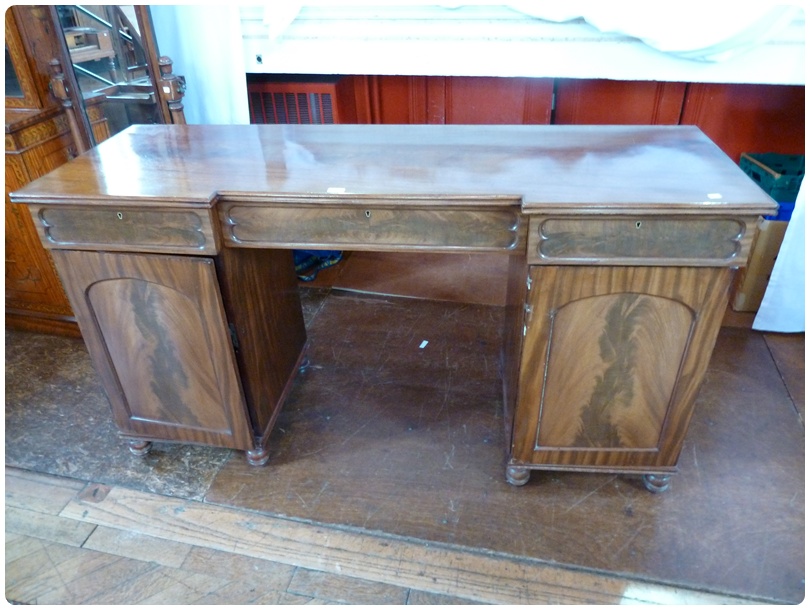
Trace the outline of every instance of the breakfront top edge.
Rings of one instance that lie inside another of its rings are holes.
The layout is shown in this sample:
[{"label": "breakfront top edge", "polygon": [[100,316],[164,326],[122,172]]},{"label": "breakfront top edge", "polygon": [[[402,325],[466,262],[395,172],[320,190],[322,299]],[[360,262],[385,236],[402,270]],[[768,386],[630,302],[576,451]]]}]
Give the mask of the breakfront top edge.
[{"label": "breakfront top edge", "polygon": [[499,206],[521,202],[523,213],[534,214],[555,210],[590,210],[597,213],[632,212],[659,214],[771,214],[777,205],[747,175],[695,126],[362,125],[135,125],[11,195],[14,202],[97,205],[119,200],[141,205],[213,206],[219,198],[309,199],[330,203],[406,198],[424,203],[490,200]]}]

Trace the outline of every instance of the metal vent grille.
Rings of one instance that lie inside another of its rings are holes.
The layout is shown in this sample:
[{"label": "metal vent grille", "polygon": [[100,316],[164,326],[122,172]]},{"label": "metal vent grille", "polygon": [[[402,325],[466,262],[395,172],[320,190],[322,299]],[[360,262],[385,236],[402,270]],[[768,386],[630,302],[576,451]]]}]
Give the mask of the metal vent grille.
[{"label": "metal vent grille", "polygon": [[249,85],[248,90],[251,122],[257,124],[330,124],[338,122],[333,104],[333,92],[325,89],[332,87],[318,83],[261,83]]}]

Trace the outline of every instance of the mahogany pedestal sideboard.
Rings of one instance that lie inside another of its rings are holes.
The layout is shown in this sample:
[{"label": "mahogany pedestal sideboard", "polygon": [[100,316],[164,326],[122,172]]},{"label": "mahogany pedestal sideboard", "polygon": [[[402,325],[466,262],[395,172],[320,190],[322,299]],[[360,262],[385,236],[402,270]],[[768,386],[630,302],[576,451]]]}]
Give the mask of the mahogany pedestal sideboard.
[{"label": "mahogany pedestal sideboard", "polygon": [[734,269],[745,264],[757,217],[775,211],[775,203],[695,127],[291,125],[275,126],[134,126],[11,195],[12,201],[28,206],[42,242],[51,251],[118,426],[134,452],[145,452],[152,440],[208,444],[246,451],[250,464],[267,462],[269,433],[305,355],[306,335],[290,252],[293,248],[433,252],[500,252],[509,258],[503,356],[507,481],[524,485],[533,469],[638,473],[653,492],[665,489],[673,472],[726,306]]}]

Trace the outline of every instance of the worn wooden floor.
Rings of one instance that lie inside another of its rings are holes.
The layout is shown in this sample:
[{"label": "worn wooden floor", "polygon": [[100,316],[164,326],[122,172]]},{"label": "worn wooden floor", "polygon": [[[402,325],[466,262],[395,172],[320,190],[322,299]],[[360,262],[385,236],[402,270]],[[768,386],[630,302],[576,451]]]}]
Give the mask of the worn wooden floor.
[{"label": "worn wooden floor", "polygon": [[[429,491],[440,479],[419,480],[407,472],[416,462],[389,458],[389,471],[412,483],[412,497],[406,502],[349,454],[307,461],[284,458],[308,451],[306,432],[331,413],[301,407],[313,403],[305,393],[291,404],[282,424],[295,426],[299,446],[281,438],[273,469],[253,470],[228,451],[166,445],[145,464],[126,456],[110,426],[106,405],[79,342],[14,340],[11,347],[23,352],[6,375],[6,521],[5,588],[8,602],[30,604],[538,604],[569,603],[706,604],[796,601],[795,572],[804,573],[802,553],[783,543],[803,534],[794,514],[751,529],[754,520],[770,494],[772,516],[789,505],[776,503],[792,496],[803,506],[803,490],[795,487],[793,447],[804,434],[804,337],[758,336],[731,332],[720,345],[703,401],[704,421],[694,428],[683,471],[671,496],[652,498],[626,481],[592,477],[547,478],[510,496],[489,478],[490,448],[481,449],[481,482],[469,475],[466,488],[452,486],[464,473],[441,471],[443,486],[461,492],[466,517],[477,515],[476,506],[522,507],[547,538],[544,549],[559,555],[501,552],[498,547],[513,548],[525,530],[496,525],[489,511],[468,523],[443,523],[444,508]],[[404,259],[395,272],[380,273],[381,264],[329,269],[315,285],[335,286],[342,272],[344,288],[397,293],[402,273],[417,274],[422,298],[446,298],[447,277],[464,279],[452,260],[441,262],[440,282],[430,283]],[[673,571],[673,566],[704,565],[694,549],[705,555],[705,565],[724,566],[730,586],[714,589]],[[431,447],[436,436],[413,434],[398,441],[416,449],[423,463],[442,456],[443,447]],[[795,567],[782,583],[747,588],[770,593],[755,597],[733,583],[777,578],[782,565]],[[321,386],[313,375],[301,388],[314,392],[359,384],[345,375]],[[768,571],[734,549],[756,549],[762,563],[779,564]],[[567,548],[580,546],[597,563],[577,563]],[[305,316],[323,309],[322,299],[305,299]],[[566,511],[567,529],[553,522],[554,510]],[[729,413],[740,413],[740,425],[726,432]],[[750,327],[748,316],[736,316],[730,326]],[[352,464],[363,486],[343,475]],[[630,570],[633,561],[650,566],[646,572]],[[298,494],[279,494],[294,480]],[[711,486],[734,472],[733,484]],[[324,503],[325,496],[337,494],[345,501]],[[368,425],[369,434],[380,435],[387,429]],[[358,330],[353,345],[369,343]],[[322,327],[314,335],[333,339]],[[457,337],[465,328],[443,330]],[[430,344],[442,344],[437,330]]]},{"label": "worn wooden floor", "polygon": [[6,600],[17,604],[394,604],[545,604],[572,603],[701,604],[746,603],[744,599],[697,592],[581,571],[554,567],[544,563],[454,549],[396,538],[280,519],[245,511],[7,468],[5,482],[6,511],[5,580]]}]

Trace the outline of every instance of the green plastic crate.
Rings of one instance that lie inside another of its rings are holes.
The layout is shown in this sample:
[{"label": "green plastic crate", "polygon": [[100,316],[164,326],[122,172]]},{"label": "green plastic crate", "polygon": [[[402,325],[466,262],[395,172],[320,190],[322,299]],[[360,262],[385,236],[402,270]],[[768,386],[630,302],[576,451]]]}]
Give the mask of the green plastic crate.
[{"label": "green plastic crate", "polygon": [[805,155],[789,155],[774,153],[742,153],[739,166],[769,195],[776,201],[780,203],[791,203],[795,202],[804,175]]}]

